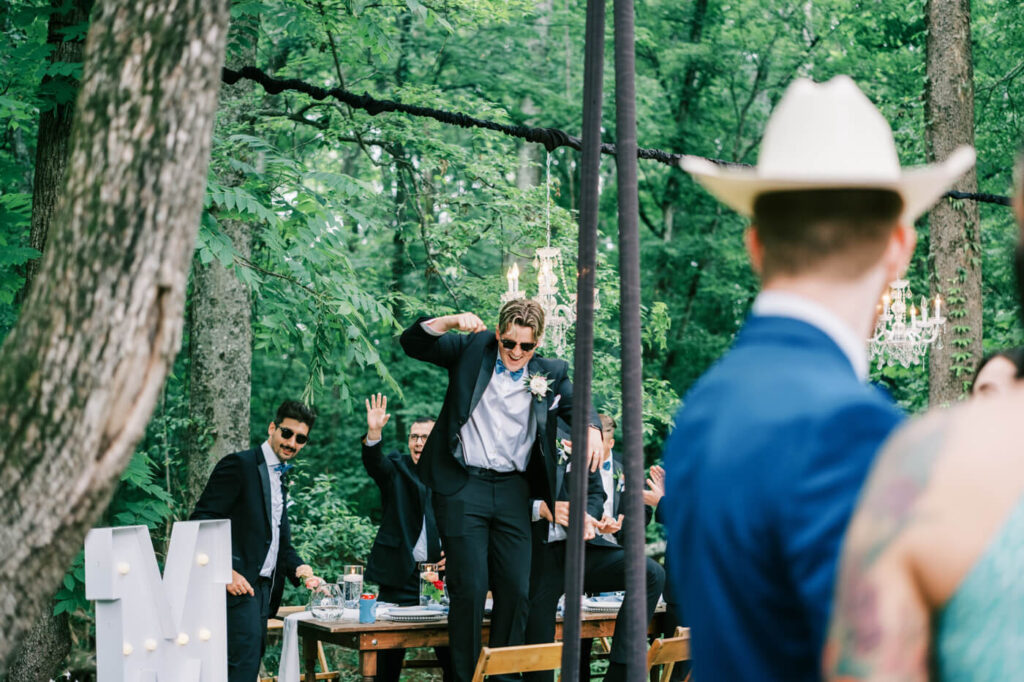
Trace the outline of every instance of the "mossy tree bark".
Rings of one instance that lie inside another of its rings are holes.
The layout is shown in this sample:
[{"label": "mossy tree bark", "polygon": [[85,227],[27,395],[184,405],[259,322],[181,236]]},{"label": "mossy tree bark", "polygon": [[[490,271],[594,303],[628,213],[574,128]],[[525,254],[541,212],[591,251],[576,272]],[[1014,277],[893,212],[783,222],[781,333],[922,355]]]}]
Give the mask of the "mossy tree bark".
[{"label": "mossy tree bark", "polygon": [[228,21],[228,0],[108,0],[97,3],[88,37],[81,89],[75,112],[66,187],[60,197],[40,269],[15,326],[0,348],[0,470],[0,610],[0,678],[7,674],[14,649],[44,608],[89,528],[106,508],[116,484],[144,430],[181,340],[185,286],[201,208]]},{"label": "mossy tree bark", "polygon": [[[932,293],[941,295],[945,302],[946,325],[941,338],[942,348],[932,347],[930,362],[930,404],[936,406],[956,400],[968,391],[967,383],[982,352],[981,254],[978,203],[973,201],[959,202],[944,199],[930,212],[929,255],[933,265]],[[944,160],[960,144],[974,145],[974,85],[970,29],[971,9],[969,0],[929,0],[926,9],[927,35],[926,82],[926,141],[930,160]],[[972,168],[952,189],[966,192],[977,192],[977,172]]]},{"label": "mossy tree bark", "polygon": [[[192,270],[192,291],[188,311],[189,339],[189,413],[192,427],[189,431],[186,484],[181,500],[184,515],[189,514],[202,492],[217,461],[224,456],[250,447],[250,414],[252,379],[252,303],[248,287],[231,271],[216,260],[204,265],[195,259]],[[256,63],[259,28],[257,15],[244,15],[232,23],[227,60],[230,68]],[[252,81],[243,81],[223,93],[217,127],[227,129],[236,126],[243,117],[251,118],[254,89]],[[247,262],[251,259],[254,226],[242,220],[223,218],[219,220],[220,229],[231,241],[238,255]],[[241,185],[245,178],[241,172],[232,170],[220,175],[219,182],[228,187]]]},{"label": "mossy tree bark", "polygon": [[[37,139],[33,186],[33,198],[30,233],[30,245],[40,252],[44,252],[49,229],[65,179],[74,105],[74,98],[65,100],[56,98],[56,92],[71,93],[77,91],[78,83],[70,76],[46,76],[40,88],[53,91],[53,106],[41,111]],[[67,612],[54,616],[51,609],[44,609],[21,646],[14,652],[8,682],[46,682],[56,676],[58,668],[71,649],[71,638]],[[62,0],[51,0],[51,13],[48,23],[47,43],[52,49],[50,62],[76,64],[83,61],[84,39],[68,38],[67,31],[86,22],[93,4],[93,0],[74,0],[69,4]],[[25,266],[25,282],[18,298],[23,302],[38,270],[39,260],[31,260]]]}]

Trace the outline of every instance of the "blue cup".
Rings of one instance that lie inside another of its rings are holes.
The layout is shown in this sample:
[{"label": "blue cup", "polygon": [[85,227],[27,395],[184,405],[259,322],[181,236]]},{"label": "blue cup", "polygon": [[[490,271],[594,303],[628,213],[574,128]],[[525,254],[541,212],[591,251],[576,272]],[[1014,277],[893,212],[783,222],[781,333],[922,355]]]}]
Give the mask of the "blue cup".
[{"label": "blue cup", "polygon": [[376,597],[370,598],[363,597],[359,601],[359,623],[374,623],[376,616],[376,607],[377,601]]}]

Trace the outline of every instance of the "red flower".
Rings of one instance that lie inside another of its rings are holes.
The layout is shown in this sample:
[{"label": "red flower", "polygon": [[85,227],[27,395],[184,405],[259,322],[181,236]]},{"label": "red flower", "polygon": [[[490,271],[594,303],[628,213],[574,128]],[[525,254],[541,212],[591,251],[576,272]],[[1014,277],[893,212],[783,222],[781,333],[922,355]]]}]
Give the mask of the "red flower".
[{"label": "red flower", "polygon": [[440,580],[438,580],[433,582],[434,587],[439,590],[443,591],[444,587],[444,582]]}]

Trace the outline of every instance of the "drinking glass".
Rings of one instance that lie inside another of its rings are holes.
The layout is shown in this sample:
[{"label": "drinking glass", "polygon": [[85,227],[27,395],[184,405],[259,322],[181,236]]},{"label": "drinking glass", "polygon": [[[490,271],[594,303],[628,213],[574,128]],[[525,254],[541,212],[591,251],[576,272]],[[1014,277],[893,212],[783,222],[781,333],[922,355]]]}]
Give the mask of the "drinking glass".
[{"label": "drinking glass", "polygon": [[358,608],[363,586],[363,581],[364,567],[361,565],[344,565],[342,576],[339,576],[338,581],[342,588],[345,609],[354,609]]},{"label": "drinking glass", "polygon": [[336,584],[321,582],[319,586],[311,591],[308,608],[317,619],[329,622],[336,622],[342,620],[343,601],[340,587]]},{"label": "drinking glass", "polygon": [[434,563],[419,563],[420,579],[420,605],[423,606],[434,604],[442,605],[445,594],[444,583],[440,576],[440,570],[438,564]]}]

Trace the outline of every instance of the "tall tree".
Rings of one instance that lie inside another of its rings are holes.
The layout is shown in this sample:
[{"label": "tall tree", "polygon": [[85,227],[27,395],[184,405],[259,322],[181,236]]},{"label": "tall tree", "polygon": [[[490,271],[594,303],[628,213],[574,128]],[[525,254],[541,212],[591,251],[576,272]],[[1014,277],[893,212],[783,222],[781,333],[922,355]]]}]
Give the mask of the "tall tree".
[{"label": "tall tree", "polygon": [[[216,462],[226,454],[248,448],[252,373],[252,306],[248,286],[216,258],[205,264],[197,257],[193,265],[191,294],[188,311],[189,401],[190,422],[186,480],[181,506],[187,515],[200,495]],[[259,32],[258,15],[246,14],[232,22],[227,61],[232,69],[255,63]],[[217,128],[229,129],[237,126],[252,102],[253,86],[247,80],[224,93]],[[251,262],[253,225],[243,220],[225,217],[217,222],[240,259]],[[243,183],[246,175],[235,167],[219,173],[219,180],[224,187],[237,187]]]},{"label": "tall tree", "polygon": [[13,650],[43,609],[91,525],[106,507],[120,475],[144,429],[180,343],[185,285],[201,210],[228,19],[228,0],[105,0],[97,5],[88,39],[81,91],[76,109],[66,189],[58,205],[50,240],[62,247],[46,249],[38,276],[15,326],[0,348],[0,436],[5,444],[0,459],[0,593],[0,678],[7,673]]},{"label": "tall tree", "polygon": [[[77,80],[71,75],[46,75],[41,84],[41,96],[50,104],[40,110],[33,183],[30,246],[43,253],[57,202],[64,185],[75,98],[78,88]],[[55,671],[72,647],[67,613],[55,615],[46,608],[36,621],[24,643],[15,653],[9,682],[45,682],[55,676]],[[51,49],[50,63],[69,71],[82,62],[84,50],[84,28],[93,4],[92,0],[51,0],[51,12],[48,23],[47,44]],[[34,259],[25,263],[25,280],[19,299],[24,300],[38,270],[39,261]]]},{"label": "tall tree", "polygon": [[[933,291],[945,298],[947,323],[943,336],[943,347],[931,349],[929,403],[937,405],[953,401],[965,393],[966,380],[981,354],[982,324],[981,257],[978,202],[941,201],[930,213],[929,249],[934,268]],[[971,0],[929,0],[926,7],[927,37],[925,119],[927,152],[930,160],[943,160],[957,147],[964,144],[974,145],[974,81],[971,40]],[[977,192],[977,176],[973,167],[952,189],[966,192]]]}]

